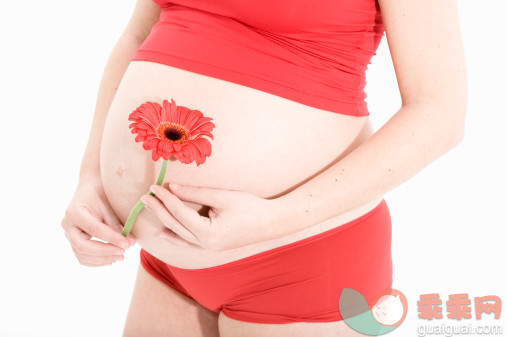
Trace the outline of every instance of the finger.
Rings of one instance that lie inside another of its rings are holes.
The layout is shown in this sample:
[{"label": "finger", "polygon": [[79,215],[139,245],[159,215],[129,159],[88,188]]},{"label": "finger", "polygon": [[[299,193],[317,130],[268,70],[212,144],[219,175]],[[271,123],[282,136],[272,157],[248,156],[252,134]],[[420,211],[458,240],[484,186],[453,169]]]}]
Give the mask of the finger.
[{"label": "finger", "polygon": [[[195,210],[187,205],[176,196],[163,187],[156,185],[152,185],[150,189],[163,203],[167,209],[177,221],[192,232],[198,237],[203,231],[207,231],[209,227],[208,219],[202,216]],[[156,199],[148,194],[142,197],[147,199],[146,201],[155,203]]]},{"label": "finger", "polygon": [[194,249],[197,248],[202,248],[200,249],[204,248],[202,247],[183,239],[182,237],[178,235],[170,229],[166,228],[161,232],[159,233],[159,237],[160,237],[171,242],[171,244],[176,245],[182,247],[190,247]]},{"label": "finger", "polygon": [[112,262],[110,263],[99,264],[87,263],[79,261],[80,263],[81,264],[85,266],[91,267],[95,267],[108,266],[112,265]]},{"label": "finger", "polygon": [[101,264],[97,263],[93,263],[82,261],[81,261],[78,256],[78,262],[82,265],[90,267],[95,267],[108,266],[112,265],[113,262],[103,263]]},{"label": "finger", "polygon": [[124,258],[119,256],[113,257],[107,256],[99,257],[95,256],[91,256],[84,254],[79,254],[74,251],[74,253],[76,256],[80,264],[93,267],[108,265],[112,265],[113,263],[118,261],[122,261]]},{"label": "finger", "polygon": [[169,186],[170,192],[177,196],[181,200],[208,206],[220,209],[223,205],[223,195],[224,190],[220,189],[204,187],[193,186],[170,183]]},{"label": "finger", "polygon": [[[176,219],[173,216],[166,207],[166,204],[152,196],[148,195],[145,195],[140,198],[145,204],[147,210],[152,212],[161,220],[163,224],[185,240],[189,242],[196,243],[199,241],[196,234],[192,230],[192,224],[186,223],[186,226],[182,224]],[[171,195],[169,197],[178,199],[175,196]],[[162,198],[167,199],[167,195]],[[171,193],[167,191],[168,195]]]},{"label": "finger", "polygon": [[68,237],[72,247],[76,253],[81,254],[93,256],[123,256],[125,251],[111,244],[95,240],[91,240],[89,236],[78,228],[74,227],[68,229]]},{"label": "finger", "polygon": [[[115,212],[109,205],[105,205],[103,212],[104,216],[104,219],[107,225],[108,225],[116,231],[121,233],[123,230],[123,225],[119,219],[118,218]],[[129,245],[131,245],[135,244],[136,240],[135,236],[131,233],[130,233],[127,238]]]},{"label": "finger", "polygon": [[103,213],[105,223],[116,231],[118,232],[122,232],[123,228],[123,226],[117,217],[115,213],[110,207],[106,206],[104,206],[102,211]]},{"label": "finger", "polygon": [[127,239],[122,234],[115,231],[110,227],[103,223],[97,220],[93,215],[86,211],[84,211],[79,214],[81,215],[80,219],[81,221],[79,225],[84,231],[92,236],[111,243],[118,247],[125,249],[129,248],[129,243]]}]

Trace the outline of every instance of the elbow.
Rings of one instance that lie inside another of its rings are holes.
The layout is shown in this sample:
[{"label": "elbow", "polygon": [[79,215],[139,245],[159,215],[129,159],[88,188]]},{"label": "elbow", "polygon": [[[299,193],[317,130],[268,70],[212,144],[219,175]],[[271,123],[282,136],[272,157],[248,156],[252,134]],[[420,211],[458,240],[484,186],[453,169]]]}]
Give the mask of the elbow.
[{"label": "elbow", "polygon": [[466,126],[466,112],[467,108],[466,99],[464,99],[462,104],[456,105],[451,105],[446,111],[450,116],[449,120],[452,125],[453,132],[450,133],[453,135],[453,148],[463,142]]},{"label": "elbow", "polygon": [[463,142],[465,131],[465,126],[466,104],[452,104],[430,101],[424,101],[419,103],[406,106],[406,108],[417,115],[417,124],[426,132],[423,132],[433,145],[443,150],[450,150]]},{"label": "elbow", "polygon": [[439,102],[441,123],[446,129],[448,133],[451,148],[455,147],[463,141],[465,133],[466,123],[467,99],[467,88],[464,84],[461,90],[457,90],[453,95],[447,95],[447,100],[441,99]]},{"label": "elbow", "polygon": [[462,143],[462,142],[464,138],[464,131],[460,129],[458,130],[460,131],[453,133],[451,137],[448,137],[448,139],[446,143],[446,152],[447,152],[455,148]]},{"label": "elbow", "polygon": [[457,134],[456,132],[455,138],[454,147],[458,145],[463,141],[465,133],[465,122],[464,122],[462,127],[459,128]]},{"label": "elbow", "polygon": [[448,109],[444,109],[441,113],[446,113],[447,118],[445,118],[445,122],[441,124],[444,126],[444,131],[445,136],[443,137],[446,141],[447,146],[451,149],[461,144],[464,138],[466,125],[465,120],[465,108],[459,109],[454,108],[453,106],[453,110]]}]

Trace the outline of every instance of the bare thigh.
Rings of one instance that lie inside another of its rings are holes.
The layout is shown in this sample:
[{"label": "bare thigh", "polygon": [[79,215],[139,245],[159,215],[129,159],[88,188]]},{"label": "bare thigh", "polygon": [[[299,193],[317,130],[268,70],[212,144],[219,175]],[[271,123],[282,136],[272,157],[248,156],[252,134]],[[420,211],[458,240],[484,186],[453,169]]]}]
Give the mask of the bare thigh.
[{"label": "bare thigh", "polygon": [[140,336],[161,337],[186,337],[190,336],[201,337],[219,337],[218,324],[218,314],[211,311],[203,307],[193,300],[175,290],[152,276],[140,265],[139,265],[134,289],[123,333],[123,337],[136,337]]},{"label": "bare thigh", "polygon": [[351,328],[343,321],[319,323],[311,323],[303,322],[284,324],[260,324],[235,320],[220,312],[218,321],[219,325],[220,337],[284,337],[288,336],[293,337],[363,337],[364,335],[355,331]]}]

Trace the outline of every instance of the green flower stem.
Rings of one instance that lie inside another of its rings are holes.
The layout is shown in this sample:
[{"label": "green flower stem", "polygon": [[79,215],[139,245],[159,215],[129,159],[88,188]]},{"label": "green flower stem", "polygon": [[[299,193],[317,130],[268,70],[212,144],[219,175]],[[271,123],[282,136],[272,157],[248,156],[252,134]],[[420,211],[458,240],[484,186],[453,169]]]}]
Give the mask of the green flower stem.
[{"label": "green flower stem", "polygon": [[[131,230],[134,224],[138,214],[145,205],[140,199],[134,206],[130,212],[122,233],[123,236],[127,237]],[[155,182],[156,185],[161,185],[163,181],[165,174],[168,160],[163,159],[158,176]],[[148,191],[147,194],[155,196],[154,192]]]}]

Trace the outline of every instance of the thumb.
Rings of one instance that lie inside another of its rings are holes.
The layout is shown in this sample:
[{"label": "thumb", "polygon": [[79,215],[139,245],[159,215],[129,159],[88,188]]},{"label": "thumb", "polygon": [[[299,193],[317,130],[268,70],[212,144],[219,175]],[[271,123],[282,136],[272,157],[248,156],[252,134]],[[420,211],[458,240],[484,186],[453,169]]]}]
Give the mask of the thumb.
[{"label": "thumb", "polygon": [[219,209],[223,204],[224,199],[223,196],[224,190],[215,188],[193,186],[170,183],[169,186],[170,192],[172,193],[182,200],[190,202],[208,206]]}]

